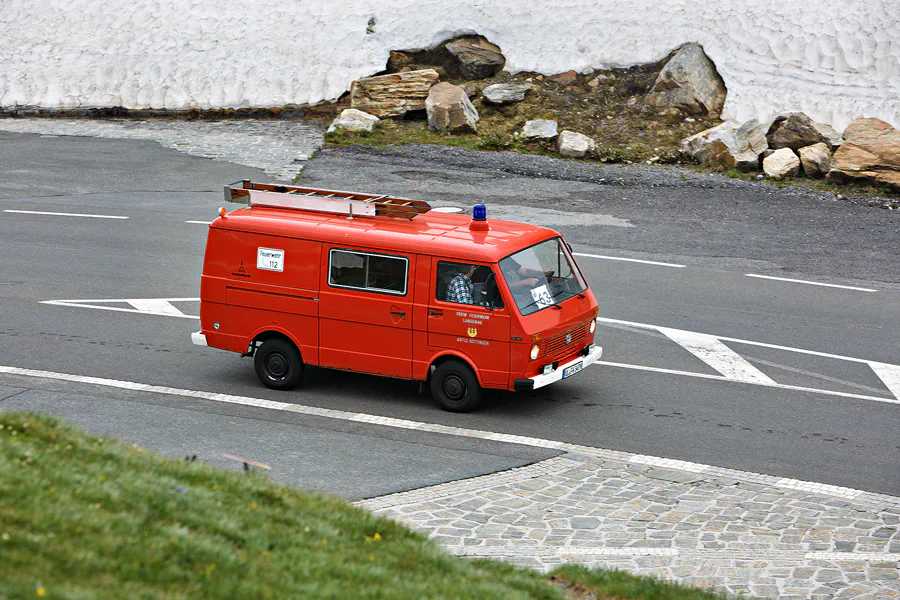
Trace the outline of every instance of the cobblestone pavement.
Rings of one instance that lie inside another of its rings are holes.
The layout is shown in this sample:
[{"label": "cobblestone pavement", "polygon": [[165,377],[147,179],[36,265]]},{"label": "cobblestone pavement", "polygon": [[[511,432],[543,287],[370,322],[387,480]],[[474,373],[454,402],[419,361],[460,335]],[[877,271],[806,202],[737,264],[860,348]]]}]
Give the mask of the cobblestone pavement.
[{"label": "cobblestone pavement", "polygon": [[288,120],[250,120],[191,121],[159,119],[142,120],[120,119],[95,120],[89,119],[32,119],[0,118],[0,131],[49,135],[85,136],[103,138],[151,140],[188,154],[237,163],[261,169],[276,179],[290,181],[303,170],[303,162],[310,158],[322,147],[324,126],[312,121]]},{"label": "cobblestone pavement", "polygon": [[570,453],[531,465],[495,474],[362,501],[358,504],[426,533],[458,556],[492,557],[545,570],[566,562],[631,571],[756,597],[787,599],[875,599],[900,598],[900,499],[821,486],[819,491],[798,488],[789,479],[760,483],[762,476],[731,471],[732,476],[683,469]]}]

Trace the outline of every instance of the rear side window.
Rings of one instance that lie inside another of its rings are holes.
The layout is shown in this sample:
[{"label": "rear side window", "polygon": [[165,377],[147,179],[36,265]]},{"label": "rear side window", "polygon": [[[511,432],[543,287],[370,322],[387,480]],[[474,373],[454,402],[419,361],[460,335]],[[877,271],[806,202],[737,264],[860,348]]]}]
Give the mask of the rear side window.
[{"label": "rear side window", "polygon": [[403,257],[375,254],[356,251],[332,249],[329,256],[329,284],[333,287],[349,288],[396,295],[405,295],[407,290],[408,259]]}]

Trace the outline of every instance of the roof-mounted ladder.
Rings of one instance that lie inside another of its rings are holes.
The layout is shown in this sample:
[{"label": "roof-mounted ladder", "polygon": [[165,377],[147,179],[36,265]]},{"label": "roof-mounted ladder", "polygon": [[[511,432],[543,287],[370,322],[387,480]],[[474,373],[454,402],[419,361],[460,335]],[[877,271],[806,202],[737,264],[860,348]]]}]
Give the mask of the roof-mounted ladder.
[{"label": "roof-mounted ladder", "polygon": [[431,208],[429,204],[423,201],[391,197],[387,195],[381,195],[338,191],[276,184],[256,183],[246,179],[224,187],[226,201],[245,204],[252,206],[265,206],[342,214],[346,214],[350,218],[358,216],[387,216],[413,219],[416,215],[428,212]]}]

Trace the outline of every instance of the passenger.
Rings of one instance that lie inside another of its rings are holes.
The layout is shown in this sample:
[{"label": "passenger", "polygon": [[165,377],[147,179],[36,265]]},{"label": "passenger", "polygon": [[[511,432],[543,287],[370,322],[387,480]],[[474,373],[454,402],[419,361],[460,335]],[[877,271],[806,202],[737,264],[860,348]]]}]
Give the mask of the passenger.
[{"label": "passenger", "polygon": [[460,272],[450,281],[447,291],[447,301],[464,304],[475,304],[473,297],[473,293],[474,285],[471,278],[476,269],[476,265],[469,265],[467,272]]}]

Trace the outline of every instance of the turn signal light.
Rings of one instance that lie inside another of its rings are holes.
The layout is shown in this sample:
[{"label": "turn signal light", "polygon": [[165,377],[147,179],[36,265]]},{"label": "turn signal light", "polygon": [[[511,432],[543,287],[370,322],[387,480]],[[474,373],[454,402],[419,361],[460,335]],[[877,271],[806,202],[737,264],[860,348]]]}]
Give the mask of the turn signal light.
[{"label": "turn signal light", "polygon": [[536,333],[531,336],[532,341],[535,342],[539,341],[541,339],[541,335],[540,333]]},{"label": "turn signal light", "polygon": [[224,207],[220,207],[218,210],[218,213],[220,217],[225,218],[227,213],[225,208]]}]

